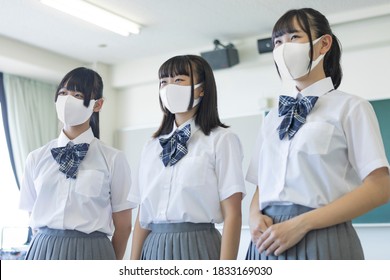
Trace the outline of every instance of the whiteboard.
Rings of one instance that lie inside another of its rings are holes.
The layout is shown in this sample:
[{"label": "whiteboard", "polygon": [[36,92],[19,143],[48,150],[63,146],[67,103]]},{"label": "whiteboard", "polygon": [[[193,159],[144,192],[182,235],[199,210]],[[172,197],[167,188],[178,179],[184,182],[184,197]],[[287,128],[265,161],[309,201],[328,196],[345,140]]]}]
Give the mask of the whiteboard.
[{"label": "whiteboard", "polygon": [[[247,115],[228,118],[223,118],[222,121],[225,125],[228,125],[231,130],[237,134],[241,141],[244,155],[243,162],[243,174],[245,175],[248,168],[258,133],[263,120],[263,113],[259,112],[258,114]],[[132,172],[136,172],[137,171],[141,153],[144,145],[152,136],[158,127],[156,126],[130,128],[121,129],[116,132],[115,139],[115,143],[117,148],[125,152],[127,158]],[[248,225],[249,215],[249,206],[255,190],[255,186],[245,181],[247,193],[243,200],[242,207],[243,226]]]}]

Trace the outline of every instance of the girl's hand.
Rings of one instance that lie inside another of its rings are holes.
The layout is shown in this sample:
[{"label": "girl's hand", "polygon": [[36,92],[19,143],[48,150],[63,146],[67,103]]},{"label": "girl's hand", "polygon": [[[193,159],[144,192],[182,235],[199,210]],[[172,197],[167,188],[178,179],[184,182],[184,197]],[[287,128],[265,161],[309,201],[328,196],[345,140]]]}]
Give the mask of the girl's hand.
[{"label": "girl's hand", "polygon": [[280,255],[288,249],[297,244],[304,237],[307,232],[299,224],[297,217],[290,220],[285,221],[280,223],[269,226],[259,237],[256,244],[259,253],[263,253],[265,251],[267,256],[273,253],[276,256]]},{"label": "girl's hand", "polygon": [[256,213],[251,215],[249,222],[250,232],[252,241],[255,245],[257,243],[259,239],[262,235],[273,223],[272,219],[268,216],[262,214],[262,213],[258,212]]}]

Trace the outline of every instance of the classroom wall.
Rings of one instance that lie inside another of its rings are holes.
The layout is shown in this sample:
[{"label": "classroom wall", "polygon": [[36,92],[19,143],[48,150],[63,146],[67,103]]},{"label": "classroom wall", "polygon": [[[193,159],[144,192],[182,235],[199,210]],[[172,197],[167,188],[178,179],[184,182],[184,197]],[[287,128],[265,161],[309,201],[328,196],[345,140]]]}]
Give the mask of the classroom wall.
[{"label": "classroom wall", "polygon": [[[383,16],[334,26],[333,31],[339,38],[343,46],[342,62],[344,73],[343,81],[339,89],[370,99],[386,98],[390,96],[386,86],[388,66],[390,58],[390,16]],[[259,112],[266,98],[275,99],[281,91],[289,85],[282,85],[276,73],[271,53],[258,55],[256,41],[260,38],[266,38],[268,34],[263,35],[233,42],[239,51],[240,63],[232,68],[215,71],[219,98],[219,109],[221,117],[227,117]],[[117,99],[118,103],[118,128],[149,125],[153,125],[160,122],[161,114],[158,102],[158,85],[157,72],[160,65],[167,59],[174,55],[191,53],[198,54],[203,51],[210,50],[212,46],[206,46],[202,48],[187,50],[182,50],[175,53],[163,55],[142,60],[134,61],[112,67],[112,82],[114,87],[118,89]]]},{"label": "classroom wall", "polygon": [[[58,83],[64,74],[75,67],[82,66],[92,67],[101,73],[105,84],[105,104],[101,116],[101,139],[109,144],[118,145],[115,136],[119,130],[143,128],[156,125],[160,122],[161,114],[158,102],[158,82],[157,75],[158,67],[167,59],[174,55],[190,53],[194,54],[213,49],[211,45],[196,48],[133,61],[113,66],[108,66],[98,62],[92,64],[40,50],[0,36],[0,71],[51,82]],[[382,16],[333,26],[333,30],[343,44],[342,62],[344,71],[344,77],[340,89],[368,99],[390,98],[390,92],[387,83],[390,58],[390,16]],[[215,71],[219,98],[219,110],[221,118],[225,119],[258,113],[268,105],[275,105],[278,94],[288,86],[283,85],[276,74],[271,53],[258,55],[256,43],[257,39],[269,37],[269,34],[259,34],[259,36],[233,41],[239,52],[240,63],[232,68]],[[390,229],[388,225],[373,225],[369,227],[356,227],[368,259],[390,259],[390,244],[388,240]],[[247,221],[243,221],[242,245],[240,249],[240,258],[246,249],[248,240]],[[11,60],[13,67],[4,68]]]}]

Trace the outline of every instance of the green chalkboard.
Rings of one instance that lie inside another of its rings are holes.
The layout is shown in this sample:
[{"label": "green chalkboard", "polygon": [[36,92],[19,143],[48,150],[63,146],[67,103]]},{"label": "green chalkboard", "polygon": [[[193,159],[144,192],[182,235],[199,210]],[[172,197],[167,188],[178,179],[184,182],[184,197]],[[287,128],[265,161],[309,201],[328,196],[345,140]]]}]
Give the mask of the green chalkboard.
[{"label": "green chalkboard", "polygon": [[[382,100],[378,100],[370,101],[374,109],[378,119],[383,140],[385,148],[387,158],[390,162],[390,99],[386,99]],[[390,203],[388,203],[371,211],[353,220],[353,223],[390,223]]]}]

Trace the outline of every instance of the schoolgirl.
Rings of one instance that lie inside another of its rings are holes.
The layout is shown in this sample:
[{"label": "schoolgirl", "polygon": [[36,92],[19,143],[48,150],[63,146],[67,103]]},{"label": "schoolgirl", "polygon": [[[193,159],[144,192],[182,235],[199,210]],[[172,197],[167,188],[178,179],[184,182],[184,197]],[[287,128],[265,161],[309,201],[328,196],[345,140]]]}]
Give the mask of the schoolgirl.
[{"label": "schoolgirl", "polygon": [[340,64],[341,48],[324,15],[310,7],[286,12],[276,23],[273,29],[272,38],[274,45],[273,55],[278,72],[283,80],[293,81],[294,87],[288,95],[279,97],[279,107],[268,114],[260,131],[255,151],[245,178],[257,186],[250,208],[251,243],[247,255],[247,259],[363,259],[364,255],[358,236],[350,220],[390,200],[390,190],[389,166],[385,153],[376,116],[369,102],[361,98],[337,90],[342,78],[342,73]]},{"label": "schoolgirl", "polygon": [[[163,63],[159,70],[160,86],[160,104],[164,115],[161,125],[144,148],[142,154],[134,190],[128,197],[131,202],[140,204],[133,237],[131,259],[157,259],[161,260],[172,259],[200,260],[215,259],[236,259],[238,251],[241,228],[241,203],[245,190],[242,168],[242,150],[239,138],[222,124],[218,116],[216,83],[210,66],[203,58],[193,55],[175,56]],[[222,236],[214,225],[223,222]]]},{"label": "schoolgirl", "polygon": [[30,225],[36,232],[26,257],[27,259],[58,260],[123,259],[131,229],[131,210],[135,205],[126,200],[131,184],[130,168],[123,153],[105,144],[99,140],[99,112],[103,104],[103,83],[99,74],[92,70],[81,67],[69,72],[61,81],[55,96],[55,102],[58,118],[64,124],[59,137],[40,148],[30,153],[26,161],[25,171],[21,189],[20,208],[30,212]]}]

